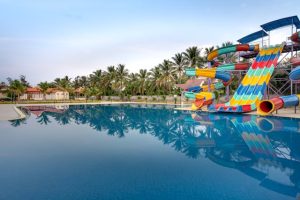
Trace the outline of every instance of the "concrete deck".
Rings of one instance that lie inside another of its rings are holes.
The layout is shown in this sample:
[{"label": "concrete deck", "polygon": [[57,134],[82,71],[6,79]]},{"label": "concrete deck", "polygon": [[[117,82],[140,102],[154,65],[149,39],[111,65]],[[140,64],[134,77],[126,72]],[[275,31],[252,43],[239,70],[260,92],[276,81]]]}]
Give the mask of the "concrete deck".
[{"label": "concrete deck", "polygon": [[[292,108],[284,108],[277,111],[277,113],[274,112],[271,116],[284,117],[295,118],[299,118],[300,120],[300,109],[298,106],[295,114],[295,110],[293,106]],[[185,106],[185,107],[176,108],[174,109],[179,110],[192,111],[190,105],[189,107]],[[254,112],[245,113],[243,114],[257,115],[257,113],[255,110]],[[205,108],[201,111],[206,112],[208,112],[209,111]]]},{"label": "concrete deck", "polygon": [[7,120],[5,121],[10,120],[21,119],[27,117],[13,104],[0,104],[0,120]]},{"label": "concrete deck", "polygon": [[[28,106],[55,105],[72,105],[93,104],[141,104],[145,104],[146,102],[98,102],[96,103],[73,103],[53,104],[0,104],[0,120],[6,120],[4,121],[11,120],[25,118],[26,116],[16,107],[21,106]],[[296,118],[300,118],[300,109],[298,106],[296,115],[294,112],[294,108],[287,108],[279,110],[278,112],[273,114],[273,116],[284,117]],[[191,109],[189,105],[182,105],[182,107],[180,107],[174,108],[177,110],[182,110],[191,111]],[[147,105],[148,104],[163,105],[167,105],[164,103],[151,103],[147,102]],[[255,112],[245,113],[254,115],[258,114]],[[207,112],[207,110],[203,108],[202,112]],[[170,105],[175,105],[173,104],[167,104]],[[176,104],[179,105],[181,104]]]}]

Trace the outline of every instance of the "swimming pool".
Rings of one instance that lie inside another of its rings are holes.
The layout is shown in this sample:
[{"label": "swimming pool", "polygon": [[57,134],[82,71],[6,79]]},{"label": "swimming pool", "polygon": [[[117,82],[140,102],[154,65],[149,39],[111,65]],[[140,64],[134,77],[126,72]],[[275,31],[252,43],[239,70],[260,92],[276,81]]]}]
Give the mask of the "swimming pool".
[{"label": "swimming pool", "polygon": [[0,199],[16,200],[23,199],[37,200],[46,199],[61,200],[70,199],[180,199],[244,199],[295,199],[300,191],[300,120],[285,118],[260,118],[248,115],[237,115],[194,113],[174,110],[172,106],[128,105],[75,105],[63,107],[27,107],[28,119],[5,122],[0,122]]}]

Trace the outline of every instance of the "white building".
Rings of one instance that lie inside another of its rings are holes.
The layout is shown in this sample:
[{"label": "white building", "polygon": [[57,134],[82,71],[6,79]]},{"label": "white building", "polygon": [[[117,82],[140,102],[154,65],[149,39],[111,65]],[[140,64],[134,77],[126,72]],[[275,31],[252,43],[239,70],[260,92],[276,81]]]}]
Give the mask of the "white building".
[{"label": "white building", "polygon": [[27,88],[25,93],[20,96],[20,99],[23,100],[37,100],[35,101],[44,100],[69,100],[69,92],[56,88],[51,88],[47,89],[46,94],[43,94],[40,89],[40,88],[35,87],[37,88]]}]

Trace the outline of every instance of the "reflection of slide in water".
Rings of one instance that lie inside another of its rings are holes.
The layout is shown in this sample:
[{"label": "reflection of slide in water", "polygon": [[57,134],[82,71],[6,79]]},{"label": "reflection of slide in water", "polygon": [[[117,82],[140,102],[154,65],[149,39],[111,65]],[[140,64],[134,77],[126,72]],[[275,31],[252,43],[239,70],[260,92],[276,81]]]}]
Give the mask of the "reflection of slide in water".
[{"label": "reflection of slide in water", "polygon": [[273,132],[281,132],[282,130],[286,130],[292,132],[300,132],[300,121],[288,118],[283,121],[282,119],[272,118],[260,117],[256,119],[257,126],[259,129],[260,130],[266,133]]},{"label": "reflection of slide in water", "polygon": [[197,124],[206,126],[207,127],[211,127],[220,131],[221,135],[229,133],[225,131],[233,127],[234,132],[239,134],[249,149],[257,158],[272,159],[276,158],[276,153],[270,141],[268,134],[273,133],[275,137],[283,131],[293,133],[300,133],[300,121],[293,119],[286,119],[270,117],[258,117],[254,115],[237,115],[230,118],[224,115],[209,113],[211,114],[200,114],[192,113],[188,121],[193,121]]},{"label": "reflection of slide in water", "polygon": [[[252,115],[232,115],[229,117],[226,115],[211,113],[209,115],[204,113],[193,113],[192,118],[200,124],[204,124],[217,130],[214,135],[207,131],[206,137],[214,139],[216,144],[213,148],[206,148],[205,152],[205,156],[213,162],[222,166],[236,169],[254,179],[259,181],[258,184],[265,188],[284,195],[295,197],[299,192],[299,179],[300,159],[299,144],[300,138],[299,134],[300,121],[295,119],[268,117],[259,117]],[[233,130],[232,132],[228,130]]]},{"label": "reflection of slide in water", "polygon": [[274,158],[276,157],[274,149],[273,149],[269,139],[267,135],[263,135],[259,129],[255,121],[249,121],[244,123],[240,123],[235,120],[232,120],[232,122],[235,127],[241,135],[244,141],[247,145],[250,150],[256,157],[263,158]]}]

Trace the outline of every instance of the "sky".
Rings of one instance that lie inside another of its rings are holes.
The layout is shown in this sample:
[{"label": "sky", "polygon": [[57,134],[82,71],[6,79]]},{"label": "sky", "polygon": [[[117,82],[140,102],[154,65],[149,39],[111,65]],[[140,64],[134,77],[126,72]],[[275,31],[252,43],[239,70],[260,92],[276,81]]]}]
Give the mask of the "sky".
[{"label": "sky", "polygon": [[[191,46],[205,47],[220,44],[226,41],[236,42],[236,40],[246,35],[259,30],[261,24],[281,18],[300,14],[299,0],[271,0],[267,1],[255,0],[248,1],[234,0],[218,1],[188,0],[74,0],[0,0],[0,81],[6,81],[7,77],[17,78],[21,75],[25,75],[28,81],[34,85],[42,81],[51,81],[56,78],[68,75],[73,78],[79,75],[87,75],[98,69],[104,70],[111,65],[124,64],[132,72],[137,72],[141,69],[149,69],[157,65],[165,59],[170,59],[176,53],[181,52]],[[285,28],[271,34],[272,43],[279,43],[285,40],[290,33],[290,29]]]}]

